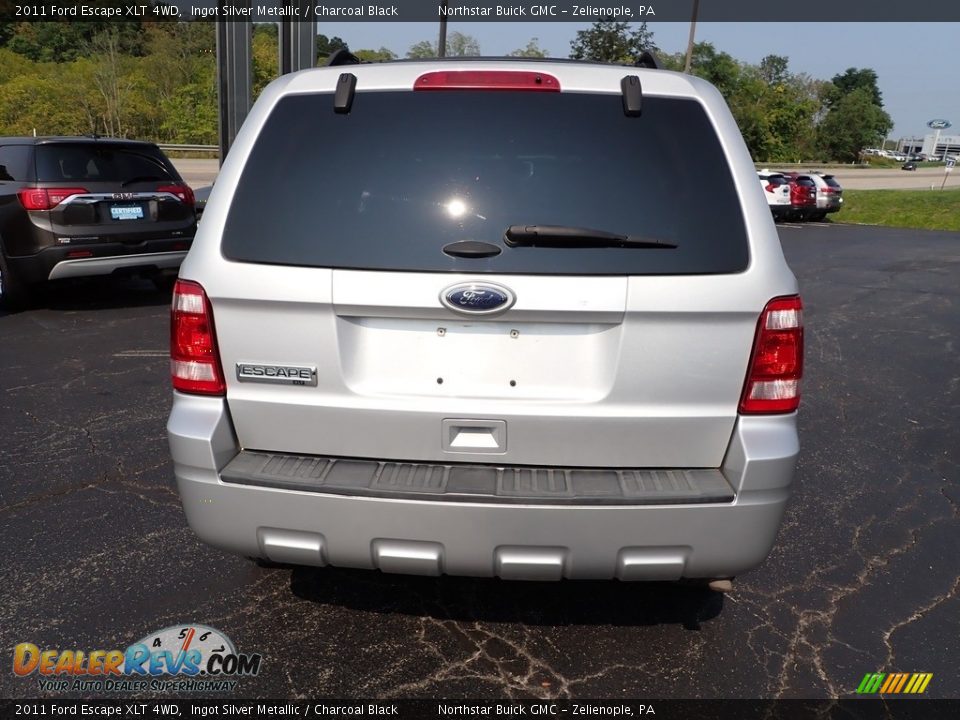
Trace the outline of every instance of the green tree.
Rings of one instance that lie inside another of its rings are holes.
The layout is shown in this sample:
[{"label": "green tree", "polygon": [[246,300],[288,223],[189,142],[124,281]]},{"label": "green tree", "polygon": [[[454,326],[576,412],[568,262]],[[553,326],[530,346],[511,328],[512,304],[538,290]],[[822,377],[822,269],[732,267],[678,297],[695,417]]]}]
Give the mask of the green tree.
[{"label": "green tree", "polygon": [[8,21],[0,21],[0,48],[6,47],[7,43],[14,34],[16,23]]},{"label": "green tree", "polygon": [[854,68],[848,68],[844,73],[834,76],[831,81],[839,93],[835,96],[834,101],[858,89],[867,89],[872,103],[882,108],[882,95],[878,86],[878,76],[874,70],[867,68],[860,69]]},{"label": "green tree", "polygon": [[539,45],[538,38],[533,37],[524,48],[514,50],[508,53],[508,56],[517,57],[544,58],[547,57],[547,53]]},{"label": "green tree", "polygon": [[877,146],[889,132],[893,124],[891,118],[875,101],[875,96],[869,87],[858,87],[835,100],[826,116],[817,128],[818,144],[829,158],[851,163],[858,158],[860,150],[865,147]]},{"label": "green tree", "polygon": [[705,79],[714,85],[728,99],[736,93],[742,70],[740,64],[726,52],[717,51],[713,44],[708,42],[701,42],[694,45],[691,64],[691,73]]},{"label": "green tree", "polygon": [[778,86],[783,84],[789,80],[788,65],[789,61],[787,57],[775,55],[767,55],[761,60],[759,68],[761,76],[764,82],[771,86]]},{"label": "green tree", "polygon": [[452,57],[477,56],[481,54],[478,41],[472,36],[455,31],[447,37],[446,51],[446,55]]},{"label": "green tree", "polygon": [[826,157],[844,161],[854,161],[864,147],[875,146],[884,140],[893,125],[891,118],[883,109],[881,93],[879,89],[877,72],[868,68],[848,68],[845,72],[834,76],[821,90],[825,112],[817,126],[816,137],[820,153]]},{"label": "green tree", "polygon": [[130,93],[132,82],[129,73],[131,65],[131,58],[122,52],[119,32],[112,28],[96,34],[88,46],[88,53],[94,62],[93,83],[103,102],[98,124],[106,135],[113,137],[128,137],[127,115],[130,108]]},{"label": "green tree", "polygon": [[0,50],[0,96],[0,135],[31,135],[35,129],[38,134],[83,134],[95,131],[100,113],[100,99],[92,83],[92,61],[83,59],[68,64],[36,63],[9,50]]},{"label": "green tree", "polygon": [[354,52],[355,56],[363,62],[383,62],[397,59],[397,55],[392,51],[385,47],[381,46],[378,50],[368,49],[362,49]]},{"label": "green tree", "polygon": [[[446,57],[480,56],[480,47],[478,42],[474,37],[455,31],[448,36],[446,46]],[[438,57],[437,43],[424,40],[412,45],[406,54],[407,58],[418,59],[434,58]]]},{"label": "green tree", "polygon": [[406,58],[419,59],[433,58],[437,57],[438,53],[436,44],[430,42],[425,40],[414,44],[408,50],[406,54]]},{"label": "green tree", "polygon": [[[16,23],[8,34],[6,47],[35,61],[65,62],[74,60],[87,54],[90,45],[96,36],[110,30],[115,34],[118,50],[126,55],[141,56],[144,49],[144,28],[140,22],[112,21],[42,22]],[[106,0],[99,5],[119,5],[115,2]]]},{"label": "green tree", "polygon": [[266,86],[279,76],[279,37],[277,25],[271,23],[266,24],[255,24],[252,39],[252,61],[253,67],[252,96],[254,101]]},{"label": "green tree", "polygon": [[335,51],[341,49],[349,51],[347,43],[337,36],[330,38],[323,34],[317,34],[316,39],[317,65],[325,64],[327,58]]},{"label": "green tree", "polygon": [[634,30],[630,32],[630,24],[626,22],[617,22],[610,20],[595,22],[590,29],[578,31],[575,38],[571,43],[571,58],[613,63],[634,64],[645,50],[655,51],[657,48],[653,41],[653,32],[648,30],[646,22],[642,23]]}]

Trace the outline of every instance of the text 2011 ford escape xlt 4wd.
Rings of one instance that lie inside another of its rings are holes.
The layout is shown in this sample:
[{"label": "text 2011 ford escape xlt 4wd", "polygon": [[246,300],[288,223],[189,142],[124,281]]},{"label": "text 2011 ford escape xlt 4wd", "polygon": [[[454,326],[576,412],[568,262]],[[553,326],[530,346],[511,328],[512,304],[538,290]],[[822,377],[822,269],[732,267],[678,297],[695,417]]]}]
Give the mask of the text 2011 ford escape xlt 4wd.
[{"label": "text 2011 ford escape xlt 4wd", "polygon": [[802,362],[802,306],[747,150],[721,95],[701,79],[655,69],[560,62],[459,60],[339,65],[284,76],[266,89],[248,117],[219,175],[195,243],[181,269],[172,307],[173,407],[168,426],[176,477],[189,524],[203,541],[233,552],[284,563],[343,566],[430,575],[444,573],[522,579],[603,578],[658,580],[730,578],[763,562],[774,541],[788,496],[798,448],[796,418]]}]

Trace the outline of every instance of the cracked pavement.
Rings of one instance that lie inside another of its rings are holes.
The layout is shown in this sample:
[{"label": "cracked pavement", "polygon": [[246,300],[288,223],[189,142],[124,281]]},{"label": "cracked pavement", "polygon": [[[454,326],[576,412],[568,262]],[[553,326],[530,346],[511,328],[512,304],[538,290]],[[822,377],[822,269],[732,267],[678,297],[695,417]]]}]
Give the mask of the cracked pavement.
[{"label": "cracked pavement", "polygon": [[[960,697],[960,260],[960,234],[813,224],[780,228],[786,255],[800,281],[805,303],[807,361],[801,417],[802,450],[794,493],[773,553],[760,568],[738,579],[726,597],[695,587],[608,582],[513,583],[484,579],[405,577],[342,569],[264,568],[199,544],[186,525],[174,485],[163,428],[169,408],[167,299],[139,280],[72,282],[48,289],[35,309],[0,317],[0,530],[6,550],[0,589],[0,644],[9,664],[14,644],[25,641],[49,648],[122,649],[152,630],[190,621],[224,630],[242,651],[265,655],[261,675],[242,680],[237,696],[284,698],[555,698],[849,697],[867,671],[933,672],[930,697]],[[42,697],[34,678],[18,679],[8,670],[0,673],[2,697]]]}]

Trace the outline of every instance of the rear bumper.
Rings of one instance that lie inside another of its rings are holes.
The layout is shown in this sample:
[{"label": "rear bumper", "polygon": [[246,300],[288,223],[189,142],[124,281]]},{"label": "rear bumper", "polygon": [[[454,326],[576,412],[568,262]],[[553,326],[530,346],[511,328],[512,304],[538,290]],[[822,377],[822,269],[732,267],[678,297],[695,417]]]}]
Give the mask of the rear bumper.
[{"label": "rear bumper", "polygon": [[[132,271],[136,269],[161,270],[178,268],[187,254],[192,238],[179,238],[149,241],[130,248],[117,243],[89,245],[61,246],[45,249],[34,255],[7,258],[14,272],[26,282],[33,283],[64,278],[108,275],[118,271]],[[92,253],[92,257],[70,258],[70,253],[84,251]]]},{"label": "rear bumper", "polygon": [[116,271],[134,268],[144,268],[161,270],[165,269],[178,268],[187,254],[187,250],[174,252],[150,253],[135,255],[63,260],[57,263],[51,270],[48,276],[50,280],[74,277],[82,277],[111,274]]},{"label": "rear bumper", "polygon": [[224,400],[176,394],[167,427],[177,482],[188,523],[201,539],[216,547],[239,554],[304,565],[332,565],[425,575],[447,574],[541,580],[576,579],[668,580],[725,577],[741,574],[762,562],[772,548],[784,510],[799,446],[795,415],[739,418],[721,473],[735,492],[733,501],[694,504],[632,505],[509,504],[346,495],[222,482],[220,471],[239,453]]}]

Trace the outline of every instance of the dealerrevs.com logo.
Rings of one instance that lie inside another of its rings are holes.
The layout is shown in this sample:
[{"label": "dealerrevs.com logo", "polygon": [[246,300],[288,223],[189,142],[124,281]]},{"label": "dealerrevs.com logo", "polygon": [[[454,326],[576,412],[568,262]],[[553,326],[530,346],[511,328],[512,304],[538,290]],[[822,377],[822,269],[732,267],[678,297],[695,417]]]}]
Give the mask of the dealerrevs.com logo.
[{"label": "dealerrevs.com logo", "polygon": [[234,691],[238,684],[238,677],[255,676],[259,673],[262,660],[261,654],[238,653],[232,641],[223,633],[211,627],[194,623],[169,627],[148,635],[123,650],[42,649],[33,643],[20,643],[14,647],[13,672],[20,677],[37,676],[40,691],[112,692],[123,691],[139,692],[146,691],[205,692]]}]

